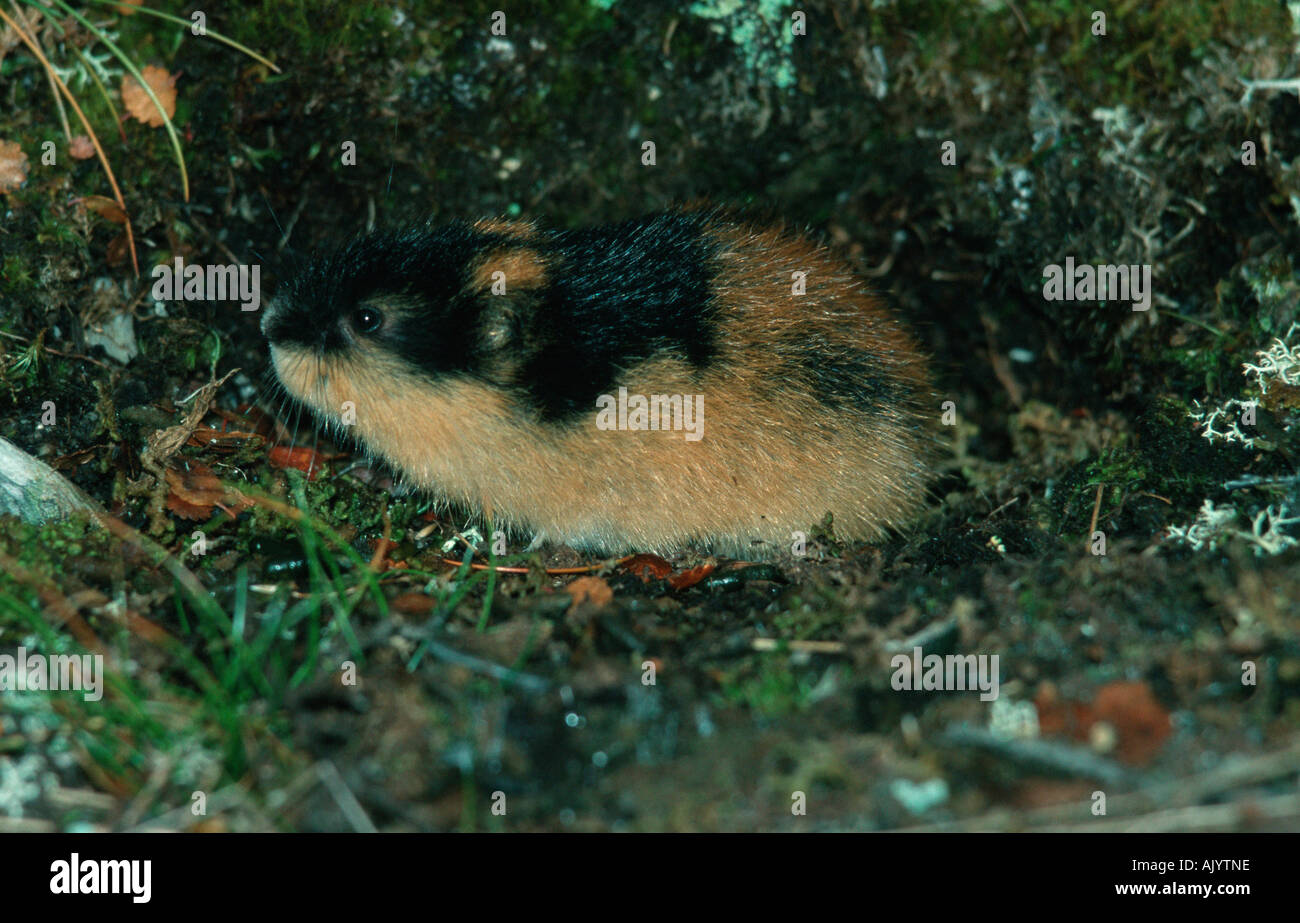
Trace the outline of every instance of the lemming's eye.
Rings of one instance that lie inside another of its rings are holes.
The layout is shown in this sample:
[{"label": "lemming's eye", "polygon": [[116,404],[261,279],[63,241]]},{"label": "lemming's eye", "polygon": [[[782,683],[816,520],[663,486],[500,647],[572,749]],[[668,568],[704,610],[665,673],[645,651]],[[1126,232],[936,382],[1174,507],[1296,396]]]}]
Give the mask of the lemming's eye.
[{"label": "lemming's eye", "polygon": [[376,332],[382,327],[384,319],[382,313],[371,307],[359,307],[352,313],[352,324],[357,331],[363,334],[372,334]]}]

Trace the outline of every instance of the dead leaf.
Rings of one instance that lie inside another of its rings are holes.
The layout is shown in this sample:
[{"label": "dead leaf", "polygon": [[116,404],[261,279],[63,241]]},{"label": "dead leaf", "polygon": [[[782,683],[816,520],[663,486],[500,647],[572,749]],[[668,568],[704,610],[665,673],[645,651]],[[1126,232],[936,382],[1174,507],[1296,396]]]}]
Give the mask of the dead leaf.
[{"label": "dead leaf", "polygon": [[52,459],[47,463],[54,469],[62,473],[74,470],[93,460],[96,452],[99,450],[100,446],[93,446],[88,448],[82,449]]},{"label": "dead leaf", "polygon": [[584,576],[576,579],[566,587],[572,598],[572,602],[568,611],[572,613],[582,604],[589,603],[596,608],[602,608],[612,602],[614,596],[613,591],[602,578],[593,576]]},{"label": "dead leaf", "polygon": [[208,411],[218,390],[239,368],[229,370],[222,378],[212,380],[193,395],[193,404],[181,423],[155,432],[148,438],[147,445],[141,456],[143,467],[157,474],[163,466],[189,439]]},{"label": "dead leaf", "polygon": [[113,223],[125,225],[128,219],[126,214],[116,200],[101,195],[90,195],[73,200],[87,209]]},{"label": "dead leaf", "polygon": [[20,147],[16,142],[0,141],[0,193],[12,192],[21,186],[26,180],[29,170],[27,157]]},{"label": "dead leaf", "polygon": [[1036,693],[1034,702],[1038,715],[1039,732],[1044,736],[1063,736],[1086,740],[1089,719],[1087,708],[1079,704],[1062,699],[1055,684],[1046,681],[1040,685]]},{"label": "dead leaf", "polygon": [[520,615],[496,626],[489,633],[464,635],[457,639],[457,647],[473,655],[505,665],[518,665],[521,657],[537,650],[548,642],[553,632],[553,625],[548,621]]},{"label": "dead leaf", "polygon": [[680,590],[688,588],[697,584],[711,574],[716,568],[716,563],[709,562],[668,578],[668,585],[675,590]]},{"label": "dead leaf", "polygon": [[1092,702],[1076,702],[1062,699],[1052,684],[1043,684],[1035,697],[1040,732],[1045,736],[1065,736],[1081,742],[1112,739],[1115,757],[1132,765],[1146,765],[1155,757],[1172,731],[1169,713],[1155,698],[1144,682],[1114,682],[1099,688]]},{"label": "dead leaf", "polygon": [[655,554],[638,554],[623,562],[623,567],[630,573],[648,583],[653,579],[666,579],[672,572],[672,565],[666,560]]},{"label": "dead leaf", "polygon": [[[123,77],[120,90],[123,102],[129,114],[146,125],[160,128],[164,123],[164,119],[139,82],[131,74]],[[145,67],[142,72],[143,79],[153,91],[169,119],[175,114],[176,91],[175,87],[176,77],[163,68],[150,65]]]},{"label": "dead leaf", "polygon": [[211,516],[214,508],[220,507],[233,516],[253,503],[233,488],[228,488],[209,467],[200,463],[192,463],[183,469],[169,468],[164,472],[169,491],[167,498],[167,508],[180,517],[187,519],[206,519]]},{"label": "dead leaf", "polygon": [[81,160],[89,159],[97,155],[93,144],[88,136],[80,133],[72,138],[69,148],[69,153],[74,159]]},{"label": "dead leaf", "polygon": [[1112,726],[1117,734],[1116,755],[1126,762],[1136,765],[1146,765],[1155,757],[1172,731],[1170,714],[1155,698],[1148,686],[1142,682],[1113,682],[1099,689],[1093,705],[1093,713],[1097,721],[1104,721]]},{"label": "dead leaf", "polygon": [[326,456],[308,447],[275,446],[268,453],[270,463],[273,467],[282,468],[293,468],[307,474],[310,481],[315,479],[320,475]]},{"label": "dead leaf", "polygon": [[236,451],[244,447],[249,441],[258,440],[259,446],[264,438],[255,433],[246,431],[226,429],[224,421],[222,427],[218,429],[202,425],[197,427],[186,444],[191,446],[211,449],[215,451],[228,453]]},{"label": "dead leaf", "polygon": [[[193,405],[180,424],[156,431],[148,438],[146,446],[140,456],[141,465],[152,478],[147,488],[151,497],[149,505],[150,529],[155,534],[161,534],[165,527],[163,512],[169,485],[165,478],[165,468],[168,462],[188,440],[210,408],[218,388],[239,369],[233,369],[219,380],[215,378],[192,395]],[[133,485],[133,489],[140,489],[140,485]]]},{"label": "dead leaf", "polygon": [[427,616],[436,607],[436,600],[432,597],[422,593],[414,592],[408,592],[398,596],[391,601],[390,608],[396,611],[415,616]]}]

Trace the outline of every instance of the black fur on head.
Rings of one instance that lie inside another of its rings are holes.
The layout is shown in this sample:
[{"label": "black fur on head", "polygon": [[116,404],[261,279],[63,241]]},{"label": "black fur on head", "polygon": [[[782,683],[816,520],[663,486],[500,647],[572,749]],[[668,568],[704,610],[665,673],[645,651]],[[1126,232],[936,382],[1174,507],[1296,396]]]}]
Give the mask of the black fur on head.
[{"label": "black fur on head", "polygon": [[[466,224],[458,223],[435,228],[427,225],[359,236],[336,251],[317,256],[281,287],[263,319],[262,330],[272,345],[339,351],[348,349],[356,337],[367,336],[389,352],[409,358],[415,367],[432,374],[469,370],[476,316],[474,299],[465,290],[465,272],[471,256],[482,246],[481,237]],[[366,311],[378,312],[382,321],[376,330],[368,330]],[[385,305],[402,304],[401,312]]]},{"label": "black fur on head", "polygon": [[[464,222],[374,233],[358,237],[334,253],[318,257],[282,287],[264,317],[262,329],[272,345],[341,352],[363,336],[429,379],[448,374],[469,374],[504,388],[543,419],[560,420],[591,412],[596,396],[616,390],[620,371],[665,351],[703,368],[717,351],[717,321],[712,282],[713,245],[704,231],[703,215],[670,213],[592,229],[515,236],[477,229]],[[537,285],[507,288],[508,295],[494,295],[473,282],[483,258],[525,250],[546,268]],[[384,314],[380,328],[368,334],[366,309]]]}]

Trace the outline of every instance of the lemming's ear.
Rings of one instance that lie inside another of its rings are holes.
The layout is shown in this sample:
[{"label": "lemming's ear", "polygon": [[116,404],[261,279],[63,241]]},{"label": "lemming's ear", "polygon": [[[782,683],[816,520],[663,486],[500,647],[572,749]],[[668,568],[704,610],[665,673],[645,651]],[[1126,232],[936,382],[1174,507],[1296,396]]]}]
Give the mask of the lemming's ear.
[{"label": "lemming's ear", "polygon": [[478,342],[485,373],[502,384],[509,383],[537,344],[533,322],[538,295],[547,283],[547,268],[543,257],[530,246],[515,246],[489,250],[473,268],[469,287],[482,308],[479,321]]},{"label": "lemming's ear", "polygon": [[479,342],[484,352],[493,353],[520,345],[523,318],[519,309],[527,306],[519,304],[522,296],[490,296],[482,297],[483,308],[479,331]]}]

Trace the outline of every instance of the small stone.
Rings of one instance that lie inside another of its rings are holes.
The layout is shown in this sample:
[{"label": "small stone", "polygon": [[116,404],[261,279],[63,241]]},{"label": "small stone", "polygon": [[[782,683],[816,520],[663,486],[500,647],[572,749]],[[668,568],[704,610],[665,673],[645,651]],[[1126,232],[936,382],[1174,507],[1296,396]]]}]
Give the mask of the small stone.
[{"label": "small stone", "polygon": [[109,357],[125,366],[140,353],[134,335],[133,315],[127,311],[116,315],[107,321],[90,327],[86,332],[85,339],[88,347],[92,348],[97,345],[102,346]]}]

